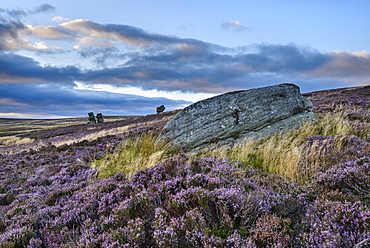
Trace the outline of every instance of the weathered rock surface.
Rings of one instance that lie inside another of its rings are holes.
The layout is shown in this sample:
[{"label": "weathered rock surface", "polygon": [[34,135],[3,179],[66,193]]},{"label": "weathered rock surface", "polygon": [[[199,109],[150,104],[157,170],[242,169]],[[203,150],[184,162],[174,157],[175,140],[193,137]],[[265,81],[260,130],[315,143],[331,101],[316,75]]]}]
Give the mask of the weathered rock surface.
[{"label": "weathered rock surface", "polygon": [[178,148],[185,147],[196,150],[208,147],[216,147],[234,144],[241,141],[246,138],[260,138],[268,136],[278,132],[283,132],[301,126],[304,122],[314,119],[313,106],[311,102],[300,94],[299,87],[293,84],[282,84],[278,85],[242,91],[230,92],[197,102],[187,107],[180,112],[172,119],[167,124],[163,129],[157,141],[168,144],[173,148]]}]

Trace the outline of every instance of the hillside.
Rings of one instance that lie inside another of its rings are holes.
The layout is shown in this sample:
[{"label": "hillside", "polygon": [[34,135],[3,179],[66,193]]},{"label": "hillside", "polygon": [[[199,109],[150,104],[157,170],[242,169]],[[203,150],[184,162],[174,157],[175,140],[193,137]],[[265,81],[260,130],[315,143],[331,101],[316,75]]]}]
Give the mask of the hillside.
[{"label": "hillside", "polygon": [[102,124],[86,125],[87,119],[43,120],[0,120],[0,247],[370,247],[370,86],[314,92],[305,94],[314,104],[317,121],[284,135],[278,135],[259,141],[248,141],[230,150],[191,156],[184,151],[169,153],[162,147],[153,147],[156,135],[176,112],[136,117],[115,117]]},{"label": "hillside", "polygon": [[33,120],[27,119],[0,119],[0,152],[3,153],[19,151],[31,148],[35,149],[48,144],[59,146],[65,144],[69,144],[84,140],[91,140],[109,135],[115,135],[118,137],[123,137],[141,132],[145,130],[151,130],[157,133],[177,111],[173,111],[160,114],[156,114],[144,116],[123,117],[104,117],[105,122],[93,125],[86,124],[89,118],[76,118],[47,120],[37,119]]}]

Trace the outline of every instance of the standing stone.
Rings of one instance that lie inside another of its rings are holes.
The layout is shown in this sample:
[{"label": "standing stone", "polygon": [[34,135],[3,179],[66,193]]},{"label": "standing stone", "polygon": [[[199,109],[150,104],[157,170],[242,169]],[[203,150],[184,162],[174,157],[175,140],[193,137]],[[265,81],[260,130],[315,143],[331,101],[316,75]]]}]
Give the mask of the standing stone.
[{"label": "standing stone", "polygon": [[99,123],[103,123],[104,121],[102,113],[98,113],[96,117],[97,118],[97,122]]},{"label": "standing stone", "polygon": [[95,120],[94,114],[95,113],[91,112],[89,114],[88,112],[88,117],[89,115],[88,120],[89,120],[88,124],[95,124],[96,122],[96,118]]},{"label": "standing stone", "polygon": [[165,108],[165,107],[166,106],[162,105],[156,108],[157,115],[158,114],[164,112]]},{"label": "standing stone", "polygon": [[273,86],[241,91],[230,92],[197,102],[185,108],[169,121],[162,131],[157,140],[157,143],[169,144],[173,148],[178,148],[185,147],[197,150],[207,147],[211,147],[230,146],[247,138],[259,138],[266,137],[275,133],[284,132],[294,128],[298,128],[305,122],[314,119],[313,106],[311,102],[300,94],[300,88],[293,84],[281,84]]}]

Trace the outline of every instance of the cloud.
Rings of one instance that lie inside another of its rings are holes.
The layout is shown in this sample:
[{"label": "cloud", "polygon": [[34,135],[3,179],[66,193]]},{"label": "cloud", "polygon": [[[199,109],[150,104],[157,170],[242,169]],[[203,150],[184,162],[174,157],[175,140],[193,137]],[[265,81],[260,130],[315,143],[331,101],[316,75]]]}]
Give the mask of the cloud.
[{"label": "cloud", "polygon": [[5,106],[14,106],[25,107],[29,107],[30,105],[23,103],[18,102],[13,100],[9,98],[0,98],[0,105]]},{"label": "cloud", "polygon": [[[124,67],[116,68],[108,68],[88,74],[93,77],[84,79],[92,82],[96,82],[97,76],[93,74],[109,75],[104,81],[113,81],[118,78],[135,81],[146,87],[145,85],[173,90],[185,89],[198,92],[203,91],[216,93],[224,90],[242,88],[241,79],[251,75],[271,73],[272,74],[295,74],[311,70],[321,66],[327,61],[328,57],[312,49],[296,46],[292,44],[288,45],[257,45],[245,50],[253,50],[253,52],[249,52],[231,55],[218,52],[218,49],[213,49],[211,45],[204,44],[190,48],[186,46],[175,46],[162,51],[158,51],[154,54],[130,54],[129,60]],[[194,44],[189,43],[189,46]],[[228,87],[231,85],[235,87]]]},{"label": "cloud", "polygon": [[229,21],[221,24],[221,29],[226,30],[230,29],[237,32],[247,31],[250,29],[248,28],[242,24],[237,20],[235,21]]},{"label": "cloud", "polygon": [[27,25],[27,32],[30,32],[31,35],[35,35],[41,38],[54,39],[72,39],[71,35],[67,32],[61,29],[51,26],[37,26]]},{"label": "cloud", "polygon": [[364,78],[370,77],[370,54],[365,51],[352,53],[340,51],[336,51],[334,52],[330,52],[326,54],[330,60],[322,66],[317,68],[311,72],[317,77],[321,77],[344,78],[357,78],[366,77]]},{"label": "cloud", "polygon": [[16,118],[35,119],[50,119],[67,118],[71,116],[52,115],[41,114],[33,113],[35,114],[25,113],[21,113],[23,112],[17,113],[7,112],[5,113],[0,113],[0,118]]},{"label": "cloud", "polygon": [[[365,52],[354,54],[341,52],[331,53],[322,53],[309,47],[292,44],[282,45],[262,44],[245,47],[233,52],[225,48],[220,50],[218,46],[191,40],[183,40],[176,45],[172,45],[154,52],[150,49],[143,52],[135,52],[121,53],[118,48],[104,49],[85,49],[79,51],[81,58],[87,59],[94,58],[97,64],[101,63],[101,67],[94,69],[82,70],[74,66],[57,67],[53,66],[42,66],[35,60],[15,54],[3,54],[0,58],[0,72],[2,76],[0,82],[49,82],[70,84],[77,81],[95,84],[130,85],[148,90],[155,89],[169,91],[220,93],[227,91],[255,87],[256,82],[274,84],[284,81],[297,82],[307,82],[311,79],[332,79],[337,81],[338,85],[357,79],[361,76],[366,79],[369,75],[370,56]],[[103,66],[108,59],[126,61],[122,64],[108,67]]]},{"label": "cloud", "polygon": [[109,64],[116,64],[114,63],[118,60],[126,59],[124,55],[120,54],[119,50],[115,47],[109,46],[103,46],[96,48],[91,47],[85,48],[82,49],[79,45],[73,48],[79,53],[80,58],[85,59],[92,60],[96,66],[103,68],[104,68]]},{"label": "cloud", "polygon": [[66,22],[70,20],[71,19],[59,16],[54,16],[56,17],[52,18],[52,21],[58,22],[59,23]]},{"label": "cloud", "polygon": [[198,101],[215,96],[215,94],[200,93],[196,94],[191,92],[173,91],[160,91],[156,89],[150,90],[145,90],[140,87],[130,86],[116,87],[118,86],[103,84],[89,84],[78,82],[74,82],[77,86],[73,89],[85,90],[100,91],[115,93],[127,94],[129,92],[135,95],[139,95],[151,98],[160,96],[164,98],[175,100],[183,100],[189,102],[194,102]]},{"label": "cloud", "polygon": [[0,20],[5,21],[3,20],[12,19],[18,19],[20,18],[28,15],[28,12],[24,11],[25,10],[19,9],[13,10],[0,8],[0,13],[1,15]]},{"label": "cloud", "polygon": [[114,46],[109,42],[104,41],[99,39],[97,39],[94,37],[84,36],[86,37],[77,37],[76,40],[80,43],[78,44],[88,45],[89,49],[91,47],[103,47],[110,48]]},{"label": "cloud", "polygon": [[46,12],[53,12],[57,9],[55,7],[49,4],[43,4],[37,7],[32,11],[28,12],[30,13],[35,14]]},{"label": "cloud", "polygon": [[[177,44],[182,42],[186,39],[181,39],[177,37],[157,34],[152,34],[147,32],[142,29],[135,27],[127,25],[109,24],[104,25],[87,20],[78,19],[60,24],[61,27],[70,31],[81,37],[87,37],[91,39],[102,39],[112,41],[117,41],[121,42],[125,44],[147,48],[150,46],[155,45],[164,46],[173,44]],[[187,39],[187,42],[196,43],[203,43],[196,40]]]},{"label": "cloud", "polygon": [[[55,7],[49,4],[44,4],[37,7],[33,10],[28,11],[21,9],[12,10],[6,9],[0,9],[0,51],[14,51],[24,49],[28,50],[32,50],[45,49],[45,46],[40,46],[41,43],[34,45],[30,42],[27,36],[30,34],[38,35],[43,38],[56,38],[58,33],[60,38],[66,35],[64,32],[53,27],[45,27],[41,26],[37,27],[33,27],[29,25],[25,25],[20,19],[29,15],[42,13],[51,11],[55,11]],[[49,33],[49,36],[46,34]]]},{"label": "cloud", "polygon": [[10,53],[0,53],[0,83],[19,82],[19,83],[36,82],[44,82],[48,81],[55,82],[65,82],[67,85],[69,81],[71,83],[83,73],[79,69],[73,66],[58,67],[48,66],[42,66],[36,61],[34,59]]},{"label": "cloud", "polygon": [[[38,26],[34,27],[30,25],[25,25],[19,21],[8,21],[10,22],[0,23],[0,51],[16,51],[24,49],[26,50],[30,50],[51,49],[47,46],[45,41],[36,41],[32,43],[28,36],[33,35],[37,36],[41,38],[54,39],[72,39],[69,35],[61,30],[52,27]],[[54,49],[57,46],[53,46]]]},{"label": "cloud", "polygon": [[8,21],[0,22],[0,51],[12,51],[22,49],[22,48],[27,49],[29,46],[19,33],[24,30],[25,30],[25,26],[21,22],[12,20]]},{"label": "cloud", "polygon": [[22,113],[27,117],[38,115],[39,116],[86,116],[89,111],[97,112],[101,112],[105,115],[144,115],[150,113],[155,113],[156,107],[164,104],[167,110],[172,110],[182,108],[190,103],[182,100],[172,100],[158,97],[154,98],[149,98],[135,95],[110,93],[85,90],[75,90],[74,87],[66,87],[62,84],[0,84],[0,112],[7,117],[14,117],[14,113]]},{"label": "cloud", "polygon": [[1,16],[0,19],[4,19],[3,20],[10,18],[11,19],[15,19],[17,20],[23,17],[25,17],[29,15],[42,13],[47,12],[52,12],[56,10],[57,9],[53,6],[49,4],[43,4],[41,5],[36,7],[32,10],[24,10],[19,8],[17,9],[6,9],[0,8],[0,12]]}]

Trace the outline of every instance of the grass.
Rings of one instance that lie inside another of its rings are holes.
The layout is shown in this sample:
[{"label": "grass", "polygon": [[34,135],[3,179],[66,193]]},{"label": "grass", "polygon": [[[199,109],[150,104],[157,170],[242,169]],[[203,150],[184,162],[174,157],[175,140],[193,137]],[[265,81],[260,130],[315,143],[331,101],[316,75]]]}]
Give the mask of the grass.
[{"label": "grass", "polygon": [[[321,169],[323,154],[327,153],[324,146],[318,146],[315,140],[309,147],[306,140],[307,137],[318,136],[344,137],[347,135],[355,135],[354,124],[346,119],[346,114],[343,108],[338,108],[335,112],[318,115],[316,121],[306,123],[299,129],[293,130],[284,134],[277,134],[267,138],[258,140],[246,140],[240,144],[229,150],[223,151],[218,151],[212,156],[224,156],[247,165],[251,165],[264,171],[270,173],[279,174],[285,177],[300,183],[307,183],[314,174]],[[343,138],[337,138],[331,148],[339,152],[343,145]]]},{"label": "grass", "polygon": [[[210,151],[200,154],[202,156],[225,157],[248,166],[252,166],[266,172],[271,173],[278,174],[302,184],[309,182],[311,178],[316,172],[320,170],[325,161],[322,160],[326,152],[326,147],[318,145],[316,141],[309,145],[306,138],[316,136],[325,136],[338,137],[330,147],[339,153],[343,145],[343,139],[339,138],[351,135],[355,135],[360,136],[353,127],[356,121],[349,121],[344,107],[339,107],[333,112],[316,115],[317,121],[305,123],[300,129],[296,129],[284,134],[277,134],[264,139],[254,140],[250,139],[236,145],[231,149],[221,149]],[[168,151],[164,148],[155,145],[156,135],[148,133],[137,137],[132,137],[123,142],[119,150],[112,155],[107,156],[101,160],[94,163],[94,166],[100,169],[99,177],[104,178],[119,172],[125,173],[130,179],[136,171],[145,169],[153,166],[168,156]],[[368,129],[367,132],[362,132],[363,136],[369,136]],[[359,137],[366,139],[367,137]]]},{"label": "grass", "polygon": [[0,147],[4,147],[18,145],[31,143],[35,140],[28,138],[22,138],[15,136],[6,136],[4,137],[0,137]]},{"label": "grass", "polygon": [[129,179],[133,176],[136,171],[145,169],[151,167],[160,162],[163,157],[165,150],[162,146],[156,145],[156,141],[157,135],[150,133],[145,133],[138,136],[133,136],[129,138],[122,142],[121,147],[113,154],[105,156],[104,158],[100,160],[95,162],[92,166],[99,169],[99,178],[105,178],[113,175],[118,172],[124,173]]},{"label": "grass", "polygon": [[[130,125],[126,126],[120,127],[104,130],[97,132],[91,133],[79,138],[69,138],[65,140],[58,141],[52,142],[52,144],[58,147],[58,146],[65,145],[70,145],[73,143],[75,143],[80,142],[84,140],[88,140],[89,141],[94,140],[100,137],[103,137],[109,135],[115,135],[123,133],[127,131],[132,127],[136,126],[138,125]],[[89,130],[93,129],[97,126],[91,126],[93,127],[86,129]]]}]

